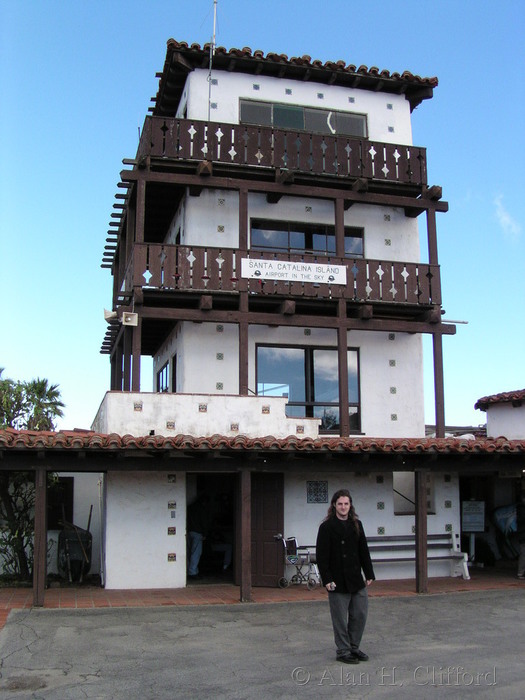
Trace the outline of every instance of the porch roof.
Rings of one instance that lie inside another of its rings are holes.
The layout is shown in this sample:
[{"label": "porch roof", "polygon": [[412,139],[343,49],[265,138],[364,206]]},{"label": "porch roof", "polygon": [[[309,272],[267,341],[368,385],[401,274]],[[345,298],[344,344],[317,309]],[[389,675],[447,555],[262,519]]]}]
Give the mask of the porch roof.
[{"label": "porch roof", "polygon": [[509,440],[503,437],[493,438],[466,438],[460,437],[432,438],[428,437],[414,438],[335,437],[303,438],[292,436],[277,438],[270,436],[250,438],[243,435],[231,436],[216,435],[199,437],[190,435],[163,436],[157,435],[135,436],[131,435],[103,434],[85,430],[61,431],[56,432],[16,430],[9,428],[0,430],[0,458],[15,451],[56,452],[60,451],[145,452],[149,453],[170,451],[199,452],[232,452],[312,453],[387,454],[410,455],[416,454],[443,455],[471,455],[475,454],[492,455],[525,455],[525,440]]}]

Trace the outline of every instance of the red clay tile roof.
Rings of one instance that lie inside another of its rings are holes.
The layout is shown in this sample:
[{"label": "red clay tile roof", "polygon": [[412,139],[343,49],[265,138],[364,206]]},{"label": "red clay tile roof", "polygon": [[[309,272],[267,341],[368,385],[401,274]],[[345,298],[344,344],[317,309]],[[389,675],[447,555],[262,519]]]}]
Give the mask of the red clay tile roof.
[{"label": "red clay tile roof", "polygon": [[407,454],[421,453],[442,454],[458,454],[525,453],[525,440],[509,440],[500,437],[496,439],[436,438],[360,438],[323,437],[315,439],[291,436],[286,438],[265,437],[249,438],[241,435],[233,437],[217,435],[206,437],[196,437],[188,435],[165,437],[158,435],[138,436],[96,433],[87,431],[66,431],[54,432],[18,431],[6,429],[0,431],[0,450],[44,450],[143,451],[159,451],[173,450],[191,452],[195,451],[236,452],[254,451],[312,453],[324,452],[361,454],[365,453],[382,454],[392,453]]},{"label": "red clay tile roof", "polygon": [[525,399],[525,389],[521,390],[500,393],[480,398],[473,407],[479,410],[486,411],[489,405],[504,403],[508,403],[510,402],[519,406]]},{"label": "red clay tile roof", "polygon": [[[216,47],[212,65],[218,70],[237,71],[255,75],[271,75],[294,80],[311,80],[322,83],[339,85],[406,95],[413,109],[424,99],[432,97],[433,90],[438,84],[438,77],[422,77],[407,71],[400,73],[362,65],[346,64],[344,60],[322,62],[307,55],[300,57],[289,57],[285,54],[269,52],[265,55],[261,50],[253,50],[249,47],[227,49],[223,47]],[[169,39],[163,72],[157,76],[161,78],[157,95],[152,101],[156,104],[152,110],[155,115],[172,116],[180,98],[187,74],[196,68],[208,68],[209,63],[210,45],[189,44]]]}]

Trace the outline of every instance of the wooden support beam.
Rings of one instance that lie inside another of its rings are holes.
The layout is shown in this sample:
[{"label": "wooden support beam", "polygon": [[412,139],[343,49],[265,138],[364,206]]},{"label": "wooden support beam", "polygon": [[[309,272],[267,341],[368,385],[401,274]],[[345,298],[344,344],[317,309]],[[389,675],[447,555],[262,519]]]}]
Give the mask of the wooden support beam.
[{"label": "wooden support beam", "polygon": [[251,574],[252,564],[252,558],[251,543],[252,539],[251,514],[251,472],[244,468],[240,473],[241,533],[241,559],[240,602],[252,602],[252,578]]},{"label": "wooden support beam", "polygon": [[368,190],[368,180],[365,178],[357,178],[352,184],[352,190],[355,192],[367,192]]},{"label": "wooden support beam", "polygon": [[35,501],[34,524],[34,553],[33,576],[33,605],[36,607],[42,607],[44,603],[47,557],[47,520],[46,516],[47,508],[47,479],[45,467],[37,467],[35,475]]},{"label": "wooden support beam", "polygon": [[286,299],[288,300],[283,301],[280,307],[280,313],[284,315],[291,315],[295,314],[296,308],[296,302],[290,299]]},{"label": "wooden support beam", "polygon": [[199,163],[197,167],[196,174],[199,176],[209,176],[213,175],[213,165],[211,161],[205,160]]},{"label": "wooden support beam", "polygon": [[427,544],[427,470],[416,469],[415,474],[415,525],[416,581],[416,592],[420,594],[424,594],[428,593],[428,567]]}]

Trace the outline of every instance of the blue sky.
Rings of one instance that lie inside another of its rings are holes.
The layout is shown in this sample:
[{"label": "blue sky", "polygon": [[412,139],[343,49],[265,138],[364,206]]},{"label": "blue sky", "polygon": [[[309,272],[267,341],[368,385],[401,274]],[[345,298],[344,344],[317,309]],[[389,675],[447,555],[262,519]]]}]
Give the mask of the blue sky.
[{"label": "blue sky", "polygon": [[[139,131],[157,88],[156,72],[162,71],[167,38],[202,44],[210,40],[213,23],[213,0],[113,0],[69,1],[0,0],[0,178],[0,235],[1,287],[0,364],[6,376],[17,379],[44,377],[60,385],[66,409],[61,428],[89,427],[109,384],[109,359],[99,353],[106,327],[102,310],[111,306],[111,276],[100,264],[123,158],[135,156]],[[432,100],[423,102],[413,115],[413,142],[428,149],[429,184],[440,184],[451,211],[438,215],[438,239],[446,319],[469,321],[458,326],[456,336],[444,338],[446,423],[457,425],[484,424],[486,415],[472,407],[483,395],[525,388],[525,229],[521,214],[525,189],[523,116],[525,109],[523,30],[525,23],[525,3],[520,1],[426,0],[340,0],[289,2],[285,0],[218,0],[217,43],[227,48],[245,47],[365,66],[440,78]],[[434,423],[431,344],[426,341],[426,422]]]}]

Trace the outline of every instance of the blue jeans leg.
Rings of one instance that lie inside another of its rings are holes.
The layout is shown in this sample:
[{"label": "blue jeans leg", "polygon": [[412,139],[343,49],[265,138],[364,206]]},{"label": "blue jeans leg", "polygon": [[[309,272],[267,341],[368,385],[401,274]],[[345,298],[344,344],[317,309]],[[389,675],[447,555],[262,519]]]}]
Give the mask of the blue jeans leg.
[{"label": "blue jeans leg", "polygon": [[204,537],[201,533],[190,531],[188,534],[188,554],[189,558],[188,569],[188,575],[193,576],[197,575],[199,572],[198,566],[202,553],[202,549]]}]

